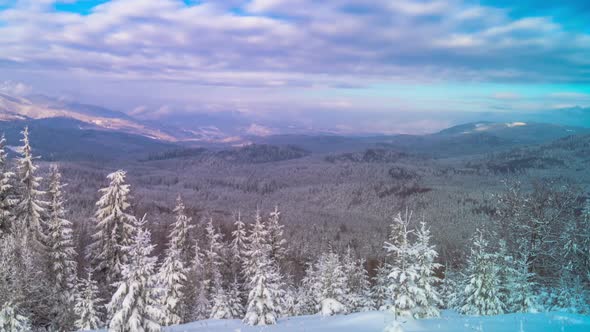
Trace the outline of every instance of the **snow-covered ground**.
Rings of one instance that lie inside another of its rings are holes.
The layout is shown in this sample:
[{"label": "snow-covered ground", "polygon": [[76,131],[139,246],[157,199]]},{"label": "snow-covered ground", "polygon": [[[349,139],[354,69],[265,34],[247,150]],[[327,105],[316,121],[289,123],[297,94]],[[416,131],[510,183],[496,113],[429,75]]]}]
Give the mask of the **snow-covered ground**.
[{"label": "snow-covered ground", "polygon": [[[563,313],[511,314],[487,317],[479,317],[463,316],[451,311],[444,311],[441,317],[436,319],[414,320],[407,320],[401,324],[404,332],[533,332],[590,332],[590,316],[586,316]],[[383,312],[369,312],[328,317],[314,316],[305,316],[280,319],[277,325],[261,327],[250,327],[242,324],[240,320],[206,320],[173,327],[164,330],[168,332],[252,332],[256,331],[275,332],[353,332],[381,332],[393,322],[393,315]]]}]

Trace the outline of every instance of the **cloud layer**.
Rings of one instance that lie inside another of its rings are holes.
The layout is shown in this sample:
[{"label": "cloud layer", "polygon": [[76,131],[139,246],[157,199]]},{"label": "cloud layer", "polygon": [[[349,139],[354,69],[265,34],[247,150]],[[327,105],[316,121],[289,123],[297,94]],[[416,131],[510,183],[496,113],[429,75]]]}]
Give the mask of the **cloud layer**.
[{"label": "cloud layer", "polygon": [[[478,2],[467,0],[249,0],[216,0],[194,1],[168,0],[79,0],[0,0],[0,66],[7,77],[0,79],[20,81],[49,90],[57,84],[69,91],[80,90],[84,96],[101,91],[116,99],[125,99],[120,90],[124,86],[135,99],[143,89],[162,92],[167,99],[201,102],[208,107],[217,103],[223,107],[276,108],[281,102],[302,101],[302,108],[337,105],[331,108],[372,106],[367,97],[345,100],[333,92],[386,84],[523,84],[549,84],[580,85],[587,88],[590,83],[590,32],[587,27],[574,24],[579,18],[589,16],[582,2],[561,1],[561,7],[539,6],[532,10],[531,2],[524,1],[517,7],[504,0]],[[505,101],[517,96],[516,92],[496,91],[497,97]],[[197,87],[210,97],[186,96]],[[324,93],[320,98],[307,98],[310,91]],[[255,96],[246,96],[245,88]]]}]

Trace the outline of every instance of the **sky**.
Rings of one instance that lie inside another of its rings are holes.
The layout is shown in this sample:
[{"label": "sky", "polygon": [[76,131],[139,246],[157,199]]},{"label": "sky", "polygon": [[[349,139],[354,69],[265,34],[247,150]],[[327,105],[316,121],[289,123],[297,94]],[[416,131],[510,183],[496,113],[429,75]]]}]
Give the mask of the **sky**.
[{"label": "sky", "polygon": [[574,107],[590,107],[590,23],[590,2],[586,0],[541,1],[535,0],[202,0],[0,0],[0,91],[22,94],[46,94],[121,110],[144,119],[186,118],[192,114],[238,112],[268,126],[293,122],[311,128],[337,128],[344,132],[430,132],[459,121],[469,114],[490,113],[516,114]]}]

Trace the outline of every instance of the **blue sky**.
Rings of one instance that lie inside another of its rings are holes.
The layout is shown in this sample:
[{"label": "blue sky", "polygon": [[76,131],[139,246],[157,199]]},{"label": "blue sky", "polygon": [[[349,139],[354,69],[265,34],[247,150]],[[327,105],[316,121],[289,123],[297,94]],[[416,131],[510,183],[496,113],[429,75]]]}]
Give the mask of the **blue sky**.
[{"label": "blue sky", "polygon": [[254,120],[276,123],[282,119],[311,127],[333,126],[349,132],[370,132],[433,131],[461,120],[461,113],[508,112],[516,114],[590,105],[590,23],[590,3],[586,0],[536,1],[481,0],[202,0],[0,0],[0,87],[4,92],[48,94],[119,109],[146,119],[172,118],[198,112],[240,112]]}]

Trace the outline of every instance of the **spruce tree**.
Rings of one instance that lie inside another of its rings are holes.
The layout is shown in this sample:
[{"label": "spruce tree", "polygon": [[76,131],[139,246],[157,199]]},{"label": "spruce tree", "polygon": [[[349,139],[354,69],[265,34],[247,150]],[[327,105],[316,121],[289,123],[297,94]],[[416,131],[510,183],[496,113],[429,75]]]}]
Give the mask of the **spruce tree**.
[{"label": "spruce tree", "polygon": [[348,312],[347,302],[349,291],[347,286],[348,280],[337,253],[329,252],[321,255],[316,265],[317,277],[313,288],[317,298],[316,301],[319,305],[316,312],[326,315],[331,315]]},{"label": "spruce tree", "polygon": [[233,318],[232,311],[230,305],[229,297],[223,287],[220,284],[215,290],[213,296],[213,301],[212,299],[213,305],[211,311],[210,318],[217,319],[229,319]]},{"label": "spruce tree", "polygon": [[389,274],[389,265],[382,263],[377,267],[376,274],[374,280],[374,285],[372,291],[373,300],[375,304],[376,309],[382,311],[391,309],[392,298],[392,294],[390,293],[388,276]]},{"label": "spruce tree", "polygon": [[420,228],[417,233],[416,246],[418,270],[418,276],[416,282],[416,286],[421,290],[418,292],[417,305],[413,316],[417,318],[436,317],[440,316],[439,308],[442,304],[441,298],[436,287],[441,281],[435,274],[435,270],[441,266],[434,261],[438,255],[434,246],[430,244],[430,231],[422,221]]},{"label": "spruce tree", "polygon": [[187,269],[183,264],[181,257],[181,252],[171,241],[171,246],[167,250],[165,259],[160,269],[158,276],[158,284],[161,289],[160,304],[162,311],[161,319],[160,321],[163,326],[176,325],[184,322],[184,318],[187,314],[187,297],[185,293],[187,280]]},{"label": "spruce tree", "polygon": [[31,331],[31,325],[28,318],[18,313],[16,306],[12,303],[9,302],[4,304],[0,311],[0,331],[21,332],[27,332]]},{"label": "spruce tree", "polygon": [[470,255],[468,259],[465,279],[463,283],[464,289],[461,298],[459,311],[464,314],[471,315],[496,315],[504,313],[504,305],[500,298],[500,286],[497,278],[500,268],[497,263],[497,255],[488,252],[488,244],[483,235],[482,231],[478,230],[476,233]]},{"label": "spruce tree", "polygon": [[9,170],[7,155],[5,148],[6,144],[6,140],[3,133],[0,139],[0,239],[5,234],[9,232],[13,218],[13,208],[17,201],[14,196],[14,189],[12,184],[12,180],[15,174]]},{"label": "spruce tree", "polygon": [[122,280],[122,273],[123,267],[128,261],[128,252],[124,249],[131,244],[134,230],[134,225],[135,217],[128,213],[130,206],[128,202],[128,198],[130,191],[129,185],[125,183],[126,172],[120,170],[108,175],[107,178],[110,182],[109,186],[99,191],[102,195],[97,204],[97,211],[95,214],[96,225],[95,226],[96,232],[92,235],[93,243],[90,244],[90,250],[89,255],[100,285],[107,288],[102,290],[103,295],[109,295],[112,290],[110,287],[118,283]]},{"label": "spruce tree", "polygon": [[50,265],[50,269],[49,274],[56,300],[54,307],[56,317],[54,323],[55,328],[59,330],[68,330],[71,326],[73,314],[72,309],[74,301],[76,281],[76,253],[74,247],[72,229],[72,223],[65,218],[64,202],[62,189],[65,185],[61,185],[61,175],[56,165],[51,165],[50,183],[48,192],[49,200],[49,206],[48,210],[49,216],[48,222],[47,247]]},{"label": "spruce tree", "polygon": [[44,233],[44,223],[43,218],[45,214],[45,208],[48,203],[41,199],[45,193],[39,189],[42,178],[35,175],[38,168],[33,162],[35,158],[32,153],[32,149],[30,145],[28,126],[21,132],[23,135],[23,145],[20,150],[21,156],[17,159],[18,179],[20,184],[19,191],[20,198],[16,210],[16,221],[14,229],[22,237],[27,237],[36,248],[38,250],[44,251],[46,237]]},{"label": "spruce tree", "polygon": [[185,206],[180,194],[177,198],[176,205],[173,211],[175,215],[175,221],[169,237],[169,247],[171,247],[173,243],[180,252],[180,258],[184,266],[189,267],[192,261],[193,253],[191,242],[191,232],[194,226],[190,224],[191,218],[186,215]]},{"label": "spruce tree", "polygon": [[150,232],[144,228],[146,222],[145,217],[136,221],[134,227],[135,231],[130,244],[122,249],[128,252],[128,262],[122,266],[122,279],[117,285],[117,289],[107,307],[112,318],[109,323],[109,332],[134,332],[138,331],[157,332],[161,330],[158,320],[162,314],[157,305],[157,290],[154,275],[156,264],[156,257],[150,256],[155,246],[151,244]]},{"label": "spruce tree", "polygon": [[205,228],[206,232],[207,247],[205,248],[204,255],[205,283],[205,288],[207,293],[207,297],[212,301],[213,296],[222,286],[223,281],[221,271],[223,253],[223,245],[221,241],[221,234],[217,232],[217,231],[213,225],[212,219],[210,219]]},{"label": "spruce tree", "polygon": [[158,275],[158,282],[162,293],[160,299],[160,303],[163,312],[161,319],[161,323],[165,326],[183,323],[189,315],[189,303],[190,297],[186,292],[191,290],[188,286],[188,277],[191,260],[191,249],[189,233],[193,225],[189,225],[190,219],[186,215],[184,211],[184,205],[179,195],[174,211],[176,215],[176,219],[168,237],[168,245],[165,258]]},{"label": "spruce tree", "polygon": [[281,223],[281,214],[276,205],[274,209],[270,214],[267,224],[268,240],[268,244],[270,247],[270,258],[278,264],[281,264],[285,258],[286,254],[286,247],[285,249],[286,241],[283,235],[283,229],[284,227]]},{"label": "spruce tree", "polygon": [[396,316],[403,317],[412,317],[418,305],[418,299],[424,297],[423,290],[417,284],[420,270],[417,265],[417,248],[410,243],[409,236],[412,232],[407,228],[412,214],[407,213],[404,219],[400,213],[394,219],[394,226],[391,228],[397,232],[390,237],[391,242],[385,242],[385,248],[390,256],[392,262],[389,268],[388,280],[389,284],[389,292],[392,296],[391,309]]},{"label": "spruce tree", "polygon": [[86,278],[79,280],[78,285],[78,290],[74,310],[77,316],[77,319],[74,324],[77,329],[82,330],[91,330],[98,329],[102,327],[100,308],[102,305],[103,300],[99,296],[99,289],[95,280],[93,279],[92,270],[88,268],[86,271]]},{"label": "spruce tree", "polygon": [[271,258],[271,248],[268,242],[268,232],[257,210],[255,221],[252,227],[251,233],[248,237],[245,268],[245,273],[248,279],[248,287],[250,290],[248,297],[246,314],[243,321],[249,325],[267,325],[275,323],[281,311],[281,307],[280,303],[283,292],[281,289],[281,277],[275,262]]}]

